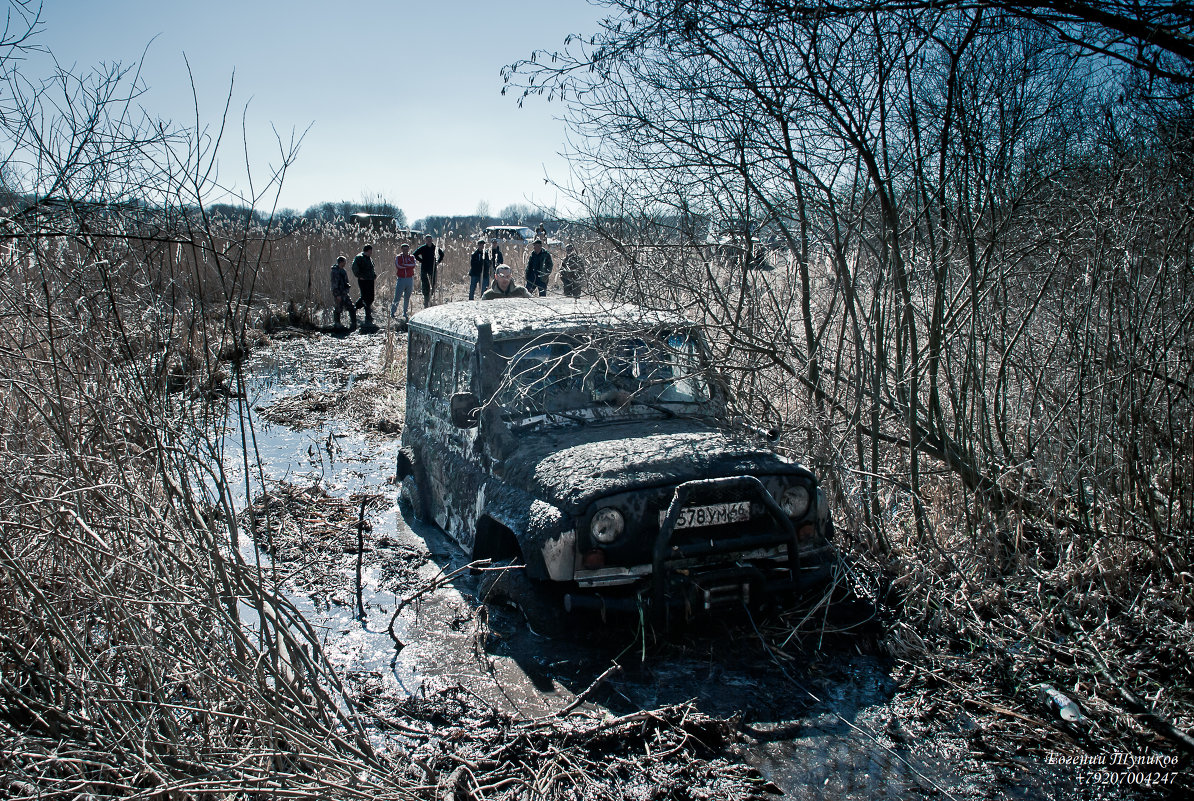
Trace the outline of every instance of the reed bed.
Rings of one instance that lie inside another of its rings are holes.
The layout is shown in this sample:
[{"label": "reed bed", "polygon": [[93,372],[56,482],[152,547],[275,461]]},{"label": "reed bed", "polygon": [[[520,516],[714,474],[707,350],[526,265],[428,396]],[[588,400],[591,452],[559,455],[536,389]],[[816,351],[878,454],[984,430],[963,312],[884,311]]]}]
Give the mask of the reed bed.
[{"label": "reed bed", "polygon": [[[400,755],[379,753],[367,736],[350,696],[322,655],[318,637],[262,571],[241,557],[234,499],[220,467],[220,446],[211,426],[223,413],[213,399],[236,403],[248,305],[208,305],[198,287],[144,263],[144,248],[103,251],[93,243],[58,238],[10,245],[0,261],[0,395],[0,509],[0,708],[0,775],[8,797],[66,798],[151,795],[183,797],[260,792],[335,797],[412,797],[392,776],[401,766]],[[193,242],[191,253],[219,257]]]}]

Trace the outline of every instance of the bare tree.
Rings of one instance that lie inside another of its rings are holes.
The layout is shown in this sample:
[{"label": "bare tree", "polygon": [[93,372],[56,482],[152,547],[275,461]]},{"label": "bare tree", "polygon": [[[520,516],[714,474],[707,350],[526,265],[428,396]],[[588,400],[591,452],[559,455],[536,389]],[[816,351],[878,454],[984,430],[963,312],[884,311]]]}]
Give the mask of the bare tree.
[{"label": "bare tree", "polygon": [[[964,599],[1045,553],[1069,552],[1082,563],[1115,539],[1118,558],[1151,566],[1175,587],[1188,567],[1191,476],[1189,385],[1191,207],[1182,194],[1189,181],[1188,7],[1003,3],[811,4],[704,1],[679,4],[624,0],[596,37],[569,40],[562,52],[537,54],[505,71],[514,89],[567,102],[578,160],[576,193],[595,244],[607,249],[604,294],[689,312],[714,328],[720,358],[749,409],[784,428],[789,446],[831,473],[852,526],[881,551],[897,547],[896,575],[914,573],[929,587],[942,580],[920,566],[938,564]],[[762,271],[749,260],[710,259],[708,227],[727,218],[773,229],[781,245]],[[1131,571],[1102,574],[1099,580],[1130,595]]]},{"label": "bare tree", "polygon": [[[782,282],[750,271],[749,257],[734,276],[676,269],[700,285],[685,287],[693,297],[718,299],[702,311],[728,330],[727,358],[761,358],[802,381],[818,408],[835,408],[846,418],[869,418],[862,431],[872,438],[892,439],[891,423],[905,430],[914,492],[921,453],[947,462],[971,486],[997,495],[998,466],[981,464],[977,441],[947,426],[939,375],[949,307],[973,301],[981,285],[959,294],[950,286],[960,273],[945,268],[957,258],[971,277],[985,275],[977,240],[1013,216],[1027,193],[1050,177],[1024,161],[1066,155],[1067,138],[1042,139],[1065,126],[1063,118],[1075,105],[1066,84],[1079,77],[1063,46],[1015,45],[1026,32],[1015,21],[952,16],[872,17],[847,24],[772,25],[772,19],[752,20],[733,6],[706,5],[697,19],[668,15],[649,36],[638,27],[618,56],[599,46],[592,59],[597,79],[580,89],[575,66],[552,67],[562,90],[585,93],[574,122],[594,146],[586,152],[595,175],[617,176],[609,190],[585,186],[597,198],[643,203],[632,211],[677,219],[768,219],[792,256]],[[854,336],[847,362],[858,371],[852,396],[839,382],[826,387],[820,349],[827,334],[844,323]],[[1017,151],[989,142],[992,123],[981,117],[990,101],[1000,118],[1038,119],[1036,131],[1018,132]],[[772,327],[758,325],[763,314],[800,337],[797,349],[777,351]],[[827,271],[837,279],[826,308],[814,310],[812,284]],[[987,84],[979,77],[992,71],[1022,78],[1019,86]],[[621,216],[596,206],[592,215],[600,220]],[[847,408],[864,400],[871,410]]]},{"label": "bare tree", "polygon": [[907,0],[877,3],[872,0],[841,0],[829,3],[792,0],[769,0],[752,4],[752,10],[784,17],[830,19],[885,12],[933,11],[1002,12],[1037,24],[1058,38],[1091,53],[1108,56],[1150,76],[1185,87],[1194,84],[1194,36],[1194,6],[1187,2],[1140,2],[1136,0],[1105,0],[1101,2],[1084,2],[1080,0]]},{"label": "bare tree", "polygon": [[[143,87],[136,66],[79,73],[58,68],[43,81],[16,67],[38,19],[25,3],[13,3],[0,61],[4,89],[0,121],[5,196],[0,216],[0,533],[0,784],[7,795],[51,798],[106,794],[232,792],[301,772],[299,792],[333,796],[370,780],[358,769],[382,766],[310,627],[278,591],[269,574],[240,552],[232,482],[223,474],[224,441],[210,426],[220,397],[243,395],[238,366],[260,261],[270,239],[270,222],[222,221],[208,212],[210,199],[224,194],[213,178],[227,115],[213,131],[163,123],[137,106]],[[269,172],[250,203],[279,186],[294,149],[282,147],[280,165]],[[246,477],[251,441],[243,441]]]}]

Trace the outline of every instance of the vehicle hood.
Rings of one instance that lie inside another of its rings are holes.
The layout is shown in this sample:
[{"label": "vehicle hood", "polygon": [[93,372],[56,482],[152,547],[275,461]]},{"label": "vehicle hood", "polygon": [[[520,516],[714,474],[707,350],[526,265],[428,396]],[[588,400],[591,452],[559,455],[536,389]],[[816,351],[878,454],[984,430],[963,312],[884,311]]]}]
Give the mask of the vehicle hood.
[{"label": "vehicle hood", "polygon": [[518,447],[503,462],[503,479],[572,514],[580,514],[595,499],[618,492],[676,484],[693,479],[745,475],[809,474],[805,469],[744,436],[717,429],[704,422],[678,419],[561,427],[520,435]]}]

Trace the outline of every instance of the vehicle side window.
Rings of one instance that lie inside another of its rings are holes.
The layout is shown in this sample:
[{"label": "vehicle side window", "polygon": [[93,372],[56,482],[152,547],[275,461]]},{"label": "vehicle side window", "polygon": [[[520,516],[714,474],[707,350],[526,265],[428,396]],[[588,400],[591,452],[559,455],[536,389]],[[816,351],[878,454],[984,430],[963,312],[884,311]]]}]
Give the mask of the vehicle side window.
[{"label": "vehicle side window", "polygon": [[436,341],[434,348],[434,354],[431,366],[430,394],[435,398],[447,398],[452,392],[454,384],[454,376],[455,364],[452,344],[445,341]]},{"label": "vehicle side window", "polygon": [[673,379],[660,394],[660,400],[673,400],[677,398],[695,398],[708,401],[712,395],[702,361],[698,343],[683,333],[672,333],[666,337],[666,345],[670,354],[668,376]]},{"label": "vehicle side window", "polygon": [[410,334],[408,353],[408,383],[419,388],[426,388],[428,371],[431,353],[431,339],[425,334],[413,330]]},{"label": "vehicle side window", "polygon": [[455,392],[468,392],[472,390],[472,353],[469,348],[458,345],[456,349],[455,374]]}]

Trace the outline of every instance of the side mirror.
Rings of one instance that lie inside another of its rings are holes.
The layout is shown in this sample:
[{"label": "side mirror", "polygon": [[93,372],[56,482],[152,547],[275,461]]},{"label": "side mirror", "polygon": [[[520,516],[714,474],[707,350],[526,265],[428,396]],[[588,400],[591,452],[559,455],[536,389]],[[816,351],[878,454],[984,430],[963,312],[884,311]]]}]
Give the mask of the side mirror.
[{"label": "side mirror", "polygon": [[454,393],[450,399],[450,413],[452,424],[458,428],[466,429],[477,427],[478,423],[481,404],[477,396],[470,392]]}]

